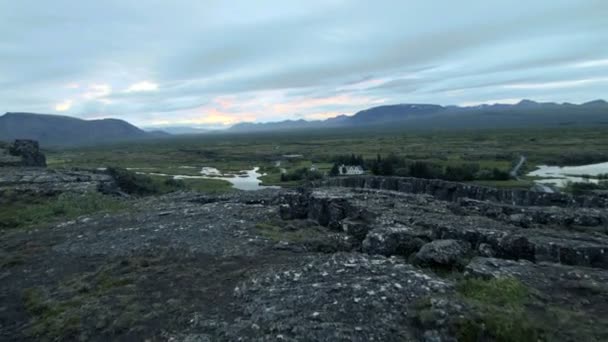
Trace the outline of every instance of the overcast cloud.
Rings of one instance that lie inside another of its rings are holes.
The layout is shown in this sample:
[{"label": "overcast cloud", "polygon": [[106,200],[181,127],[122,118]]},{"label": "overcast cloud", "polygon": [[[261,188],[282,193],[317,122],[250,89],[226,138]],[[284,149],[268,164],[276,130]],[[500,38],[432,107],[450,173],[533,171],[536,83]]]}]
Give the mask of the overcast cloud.
[{"label": "overcast cloud", "polygon": [[466,1],[381,1],[314,0],[302,1],[157,1],[0,0],[0,110],[63,114],[83,118],[117,117],[142,126],[183,125],[220,127],[244,121],[266,122],[292,118],[320,119],[355,112],[375,105],[397,103],[430,103],[466,105],[493,102],[515,102],[523,98],[536,100],[579,103],[608,96],[608,0]]}]

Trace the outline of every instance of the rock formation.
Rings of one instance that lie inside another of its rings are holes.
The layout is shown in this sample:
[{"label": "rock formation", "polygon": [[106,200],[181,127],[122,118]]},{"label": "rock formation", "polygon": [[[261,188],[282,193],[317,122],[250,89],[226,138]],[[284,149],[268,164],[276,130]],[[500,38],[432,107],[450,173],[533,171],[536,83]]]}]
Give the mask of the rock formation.
[{"label": "rock formation", "polygon": [[40,151],[38,142],[33,140],[19,139],[8,145],[6,144],[0,146],[0,166],[14,166],[37,167],[46,167],[46,156]]},{"label": "rock formation", "polygon": [[469,184],[432,179],[405,177],[355,176],[357,177],[331,177],[314,185],[321,186],[330,186],[386,190],[417,194],[428,194],[445,201],[455,201],[461,198],[495,202],[511,205],[524,206],[548,206],[571,207],[608,207],[608,197],[590,196],[574,196],[558,193],[546,193],[515,189],[500,189]]},{"label": "rock formation", "polygon": [[[428,195],[415,195],[392,191],[361,189],[346,190],[342,188],[318,188],[311,192],[287,194],[283,196],[283,204],[280,209],[281,217],[310,219],[332,229],[341,230],[361,240],[361,250],[371,254],[411,256],[427,243],[444,239],[454,239],[471,246],[477,255],[487,256],[496,255],[505,259],[555,262],[571,265],[588,266],[608,269],[608,211],[603,208],[570,208],[509,206],[502,203],[476,201],[462,198],[456,202],[447,202]],[[439,247],[450,250],[453,243],[429,245],[418,258],[424,261],[432,261],[427,252],[434,251]]]},{"label": "rock formation", "polygon": [[[415,193],[395,191],[392,184],[415,181],[372,178],[383,186],[345,187],[328,186],[298,190],[275,189],[214,195],[180,192],[159,196],[123,198],[129,210],[110,214],[103,212],[3,234],[0,247],[0,302],[0,340],[62,340],[287,341],[606,341],[608,330],[608,211],[597,198],[565,200],[561,206],[511,204],[500,199],[517,198],[545,205],[552,201],[527,194],[503,194],[488,201],[490,190],[456,188],[459,196],[441,196],[447,192],[421,181]],[[40,169],[18,169],[23,173],[11,175],[14,184],[37,188],[66,186],[91,190],[110,180],[106,174],[89,171],[42,173]]]}]

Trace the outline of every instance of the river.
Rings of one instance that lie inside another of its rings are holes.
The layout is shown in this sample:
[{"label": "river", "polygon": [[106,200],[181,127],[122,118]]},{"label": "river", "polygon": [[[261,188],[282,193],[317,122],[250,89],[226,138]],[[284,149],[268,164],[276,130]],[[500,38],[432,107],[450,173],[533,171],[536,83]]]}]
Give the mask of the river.
[{"label": "river", "polygon": [[556,166],[541,165],[535,170],[526,175],[536,177],[542,178],[534,181],[538,183],[551,185],[559,187],[565,187],[570,182],[584,182],[599,183],[597,176],[604,174],[608,174],[608,162],[601,163],[578,166],[566,166],[562,167]]},{"label": "river", "polygon": [[[201,176],[183,175],[173,175],[157,173],[150,173],[138,172],[144,174],[166,176],[172,177],[177,180],[182,179],[215,179],[224,180],[230,182],[235,189],[251,191],[273,188],[281,188],[277,186],[267,186],[261,185],[262,182],[259,178],[265,174],[259,173],[260,167],[255,167],[250,170],[243,170],[236,173],[221,173],[218,169],[211,167],[203,167],[200,172]],[[183,168],[192,168],[190,167],[180,167]]]}]

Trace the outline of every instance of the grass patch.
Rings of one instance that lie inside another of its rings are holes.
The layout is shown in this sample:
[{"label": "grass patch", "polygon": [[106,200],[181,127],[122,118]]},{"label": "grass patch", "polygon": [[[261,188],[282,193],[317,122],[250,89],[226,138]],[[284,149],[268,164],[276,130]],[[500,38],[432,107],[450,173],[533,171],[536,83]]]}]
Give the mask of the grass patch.
[{"label": "grass patch", "polygon": [[61,220],[72,219],[84,215],[102,212],[115,212],[124,210],[128,207],[125,201],[114,197],[95,192],[91,192],[83,194],[69,193],[64,193],[54,197],[35,198],[35,199],[29,198],[13,201],[11,203],[0,206],[0,229],[21,228],[34,226],[42,224],[56,222]]},{"label": "grass patch", "polygon": [[537,342],[543,333],[542,329],[530,315],[526,307],[530,297],[529,289],[515,278],[500,278],[491,280],[473,279],[466,279],[459,282],[457,289],[467,303],[471,305],[476,314],[474,318],[463,318],[458,320],[456,324],[456,334],[459,341],[478,341],[491,340],[503,342]]},{"label": "grass patch", "polygon": [[83,303],[78,300],[68,300],[59,302],[48,299],[42,291],[34,288],[30,288],[23,291],[23,300],[25,308],[34,318],[31,322],[27,332],[29,335],[50,340],[74,339],[78,336],[82,324],[80,315],[77,309]]},{"label": "grass patch", "polygon": [[[23,291],[22,296],[24,307],[31,317],[30,323],[26,331],[28,335],[39,340],[59,341],[68,340],[88,340],[91,336],[86,335],[87,326],[93,324],[101,332],[113,331],[117,329],[129,329],[148,313],[137,305],[135,300],[137,291],[134,285],[136,275],[128,273],[118,276],[112,270],[110,266],[103,266],[97,271],[78,275],[62,283],[52,293],[44,291],[40,288],[29,288]],[[120,309],[112,306],[119,305]]]},{"label": "grass patch", "polygon": [[487,304],[508,306],[513,305],[521,305],[525,303],[529,295],[528,290],[521,282],[513,278],[503,278],[487,280],[471,278],[462,280],[458,285],[458,290],[464,297]]}]

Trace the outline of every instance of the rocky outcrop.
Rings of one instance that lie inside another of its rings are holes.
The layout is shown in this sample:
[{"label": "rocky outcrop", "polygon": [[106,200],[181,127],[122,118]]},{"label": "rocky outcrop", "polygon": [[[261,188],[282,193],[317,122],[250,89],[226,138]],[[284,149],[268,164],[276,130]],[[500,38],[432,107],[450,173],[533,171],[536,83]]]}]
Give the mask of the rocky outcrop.
[{"label": "rocky outcrop", "polygon": [[[608,335],[608,271],[602,253],[608,242],[605,224],[598,222],[527,219],[531,215],[551,215],[553,208],[537,208],[458,202],[442,201],[429,195],[367,189],[323,188],[298,192],[281,189],[228,193],[219,195],[179,192],[164,195],[120,199],[125,207],[116,212],[103,211],[51,222],[39,227],[3,232],[0,253],[0,301],[0,340],[71,340],[75,338],[103,340],[242,341],[563,341],[604,341]],[[91,171],[58,171],[22,168],[22,175],[11,175],[15,187],[43,188],[54,183],[73,185],[101,181],[108,175]],[[605,215],[605,209],[561,207],[562,217]],[[56,329],[71,321],[78,322],[76,329]],[[61,308],[61,315],[48,315],[48,308]],[[27,335],[29,326],[37,326],[36,336]],[[441,275],[426,266],[444,266]],[[24,312],[24,304],[42,309]],[[507,219],[511,215],[521,215],[515,220]]]},{"label": "rocky outcrop", "polygon": [[[606,218],[607,210],[592,208],[567,208],[510,206],[498,203],[461,200],[454,202],[441,201],[431,196],[423,196],[382,190],[331,188],[319,188],[312,191],[296,192],[284,195],[280,213],[283,218],[305,218],[350,235],[361,242],[361,250],[370,254],[410,256],[415,254],[422,264],[453,265],[464,255],[470,253],[475,255],[536,262],[551,262],[608,269],[608,224]],[[467,248],[450,248],[457,245]]]},{"label": "rocky outcrop", "polygon": [[0,171],[0,192],[3,198],[10,198],[9,194],[15,195],[24,194],[29,194],[39,196],[53,196],[61,193],[68,192],[82,193],[98,191],[105,192],[113,192],[118,189],[113,179],[108,175],[102,172],[79,170],[58,170],[35,168],[8,168]]},{"label": "rocky outcrop", "polygon": [[33,140],[18,139],[8,146],[8,151],[10,155],[21,158],[19,166],[34,167],[46,167],[46,158],[44,154],[40,151],[38,142]]},{"label": "rocky outcrop", "polygon": [[411,227],[383,227],[371,230],[363,240],[362,247],[363,251],[370,254],[378,254],[387,256],[396,255],[407,256],[418,251],[429,239],[426,233]]},{"label": "rocky outcrop", "polygon": [[553,263],[535,263],[525,260],[518,261],[493,258],[476,257],[465,267],[465,276],[489,279],[495,279],[509,277],[518,279],[526,284],[537,288],[542,287],[555,289],[547,293],[555,292],[554,295],[558,295],[562,292],[564,287],[584,290],[585,288],[594,292],[604,293],[608,293],[608,271],[600,269],[590,268],[583,268],[557,264]]},{"label": "rocky outcrop", "polygon": [[608,207],[608,198],[596,196],[574,196],[558,193],[545,193],[514,189],[499,189],[469,184],[432,179],[426,179],[407,177],[354,176],[349,177],[331,177],[313,185],[318,186],[325,186],[357,188],[388,190],[416,194],[427,194],[444,201],[454,201],[464,198],[521,206],[547,206],[570,207]]}]

